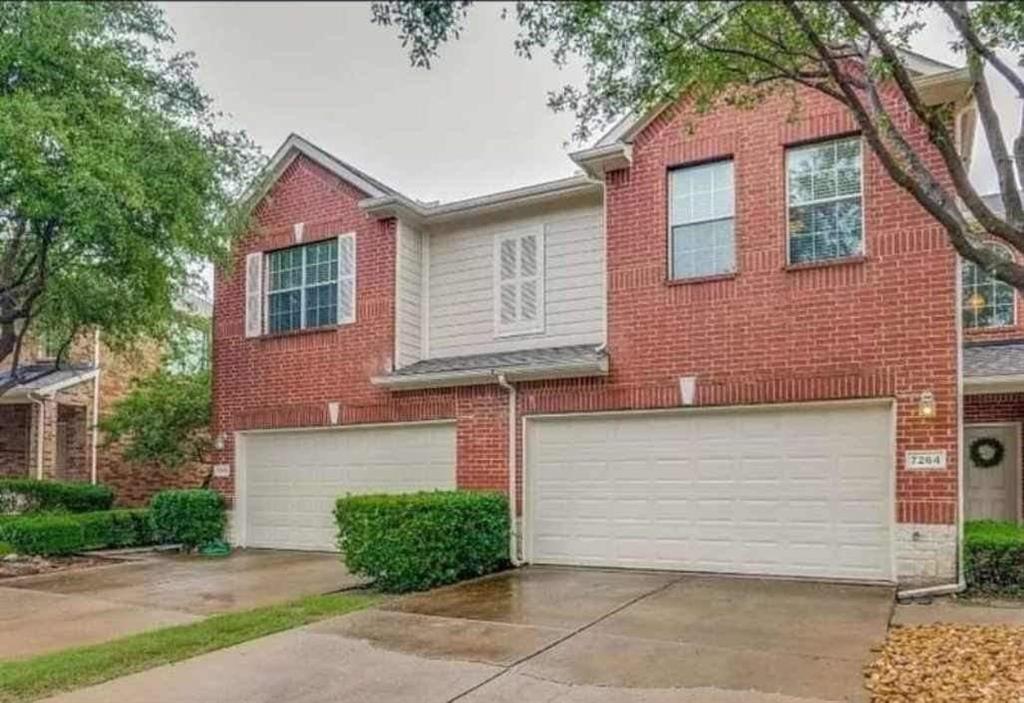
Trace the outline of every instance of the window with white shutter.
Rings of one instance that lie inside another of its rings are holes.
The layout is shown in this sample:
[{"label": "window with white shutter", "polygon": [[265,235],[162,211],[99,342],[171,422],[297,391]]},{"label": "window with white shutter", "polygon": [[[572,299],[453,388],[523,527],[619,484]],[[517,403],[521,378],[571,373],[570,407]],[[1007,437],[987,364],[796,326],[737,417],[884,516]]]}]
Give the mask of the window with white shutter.
[{"label": "window with white shutter", "polygon": [[[258,336],[264,330],[264,316],[261,308],[265,308],[265,331],[271,334],[354,322],[356,299],[356,245],[354,232],[337,237],[270,252],[250,254],[247,258],[246,336]],[[266,276],[261,272],[266,258]]]},{"label": "window with white shutter", "polygon": [[499,234],[495,241],[495,308],[496,334],[500,336],[533,333],[542,331],[544,326],[544,243],[542,230],[537,229],[527,232]]}]

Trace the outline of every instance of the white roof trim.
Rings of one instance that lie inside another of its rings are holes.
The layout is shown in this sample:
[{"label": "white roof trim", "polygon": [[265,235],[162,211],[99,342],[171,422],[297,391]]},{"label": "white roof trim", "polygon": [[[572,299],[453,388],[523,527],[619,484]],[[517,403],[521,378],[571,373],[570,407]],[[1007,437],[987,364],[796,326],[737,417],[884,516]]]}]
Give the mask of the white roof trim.
[{"label": "white roof trim", "polygon": [[[939,85],[951,80],[955,81],[962,80],[966,69],[954,67],[914,52],[898,50],[911,72],[917,74],[916,82],[920,81],[922,90],[934,91]],[[657,104],[646,112],[632,111],[622,118],[603,135],[591,148],[605,147],[618,143],[631,143],[634,137],[644,130],[663,110],[672,105],[674,101],[665,101]]]},{"label": "white roof trim", "polygon": [[499,373],[514,382],[607,375],[608,371],[608,361],[606,357],[598,361],[547,365],[504,366],[493,369],[477,369],[410,375],[379,376],[371,378],[371,384],[397,390],[409,390],[474,385],[496,384]]},{"label": "white roof trim", "polygon": [[241,200],[253,206],[262,198],[297,156],[301,154],[365,193],[372,198],[377,198],[395,194],[395,191],[330,154],[299,135],[293,133],[289,135],[271,158],[267,165]]},{"label": "white roof trim", "polygon": [[424,204],[397,193],[362,201],[359,206],[369,214],[381,217],[397,217],[415,225],[435,223],[463,217],[501,211],[507,209],[546,202],[589,192],[599,192],[602,185],[582,173],[571,177],[457,201],[435,205]]},{"label": "white roof trim", "polygon": [[963,387],[965,395],[974,395],[990,393],[1007,393],[1024,391],[1024,375],[1019,374],[1011,375],[989,376],[968,376],[963,378]]},{"label": "white roof trim", "polygon": [[[50,396],[60,391],[94,379],[98,372],[97,368],[83,371],[71,377],[43,386],[28,388],[16,386],[0,397],[0,403],[23,402],[31,394],[39,396]],[[44,381],[45,377],[39,381]]]}]

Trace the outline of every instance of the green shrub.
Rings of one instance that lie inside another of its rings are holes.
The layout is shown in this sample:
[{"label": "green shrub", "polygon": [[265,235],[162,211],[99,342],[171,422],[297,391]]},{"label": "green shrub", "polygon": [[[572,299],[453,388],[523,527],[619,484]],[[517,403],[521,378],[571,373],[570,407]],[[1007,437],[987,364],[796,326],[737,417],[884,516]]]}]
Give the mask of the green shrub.
[{"label": "green shrub", "polygon": [[0,541],[8,545],[12,551],[20,554],[65,555],[90,549],[117,548],[153,544],[155,540],[148,510],[143,509],[129,510],[115,510],[87,513],[47,514],[29,515],[0,522]]},{"label": "green shrub", "polygon": [[152,518],[157,537],[162,542],[180,543],[188,550],[222,537],[225,525],[224,501],[221,495],[215,491],[203,489],[189,489],[187,490],[168,490],[157,493],[151,501]]},{"label": "green shrub", "polygon": [[1012,522],[984,521],[973,521],[965,524],[964,560],[965,564],[965,577],[969,590],[978,593],[997,595],[1024,595],[1024,527]]},{"label": "green shrub", "polygon": [[420,590],[477,576],[503,568],[508,560],[509,525],[507,500],[502,494],[464,491],[438,491],[409,494],[348,496],[338,499],[335,514],[339,530],[339,546],[348,569],[353,573],[371,577],[382,590],[393,592]]},{"label": "green shrub", "polygon": [[0,479],[0,514],[26,514],[40,512],[64,511],[74,513],[110,510],[114,500],[114,493],[108,486],[85,483],[27,479]]}]

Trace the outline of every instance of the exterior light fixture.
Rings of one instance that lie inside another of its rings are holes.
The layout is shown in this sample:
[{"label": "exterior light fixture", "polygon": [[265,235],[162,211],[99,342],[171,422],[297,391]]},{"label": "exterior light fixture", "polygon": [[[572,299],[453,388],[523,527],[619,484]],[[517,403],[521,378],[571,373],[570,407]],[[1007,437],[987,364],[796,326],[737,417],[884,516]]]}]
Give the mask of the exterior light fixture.
[{"label": "exterior light fixture", "polygon": [[936,405],[935,396],[931,390],[922,392],[922,393],[919,399],[919,413],[921,417],[928,418],[933,418],[936,414]]}]

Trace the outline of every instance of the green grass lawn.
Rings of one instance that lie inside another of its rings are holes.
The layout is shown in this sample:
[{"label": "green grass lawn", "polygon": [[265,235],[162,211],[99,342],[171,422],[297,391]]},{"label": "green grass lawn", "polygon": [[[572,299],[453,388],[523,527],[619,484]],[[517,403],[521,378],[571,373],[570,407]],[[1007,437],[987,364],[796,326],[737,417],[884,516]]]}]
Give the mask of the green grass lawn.
[{"label": "green grass lawn", "polygon": [[0,662],[0,703],[13,703],[33,700],[98,683],[154,667],[183,660],[194,656],[367,607],[379,599],[375,595],[342,593],[309,597],[284,604],[213,616],[203,621],[146,632],[95,645],[73,648],[22,660]]}]

